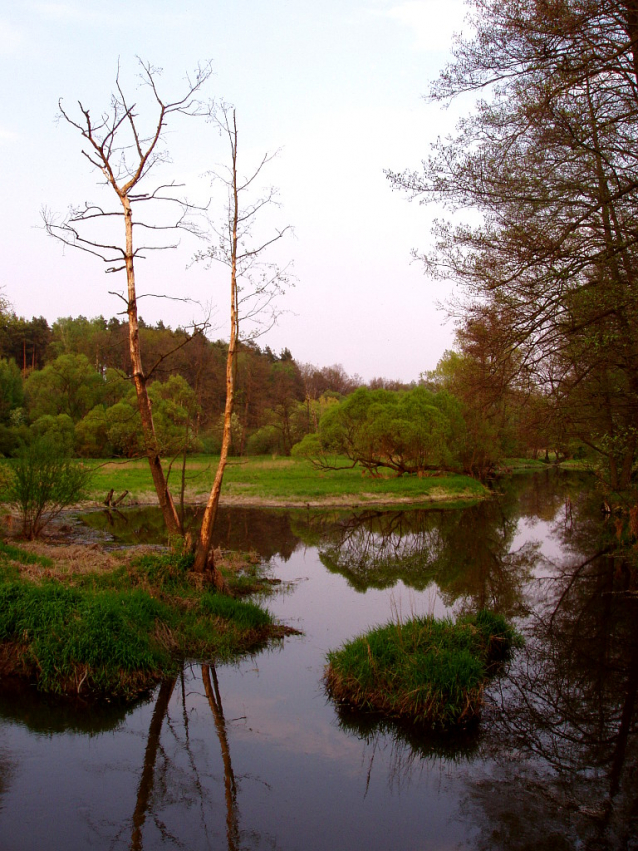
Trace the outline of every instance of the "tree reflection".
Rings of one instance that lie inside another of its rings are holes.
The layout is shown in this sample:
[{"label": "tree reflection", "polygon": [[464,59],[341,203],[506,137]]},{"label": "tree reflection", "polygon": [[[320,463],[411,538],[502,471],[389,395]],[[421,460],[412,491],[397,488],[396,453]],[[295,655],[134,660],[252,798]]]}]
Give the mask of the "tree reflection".
[{"label": "tree reflection", "polygon": [[[150,820],[164,842],[180,845],[184,844],[184,837],[173,833],[166,817],[174,805],[178,805],[179,827],[175,829],[180,835],[185,827],[187,836],[193,833],[209,847],[218,833],[217,820],[211,821],[210,813],[214,808],[208,769],[202,764],[201,747],[194,750],[190,730],[190,713],[194,707],[190,705],[185,678],[182,673],[181,682],[181,728],[178,717],[171,710],[175,702],[172,698],[177,680],[173,678],[163,681],[158,689],[147,736],[142,770],[138,785],[135,807],[131,823],[130,851],[140,851],[144,846],[144,825]],[[254,831],[244,833],[240,829],[240,816],[238,804],[238,785],[232,765],[227,729],[216,670],[210,663],[201,667],[202,681],[207,703],[211,711],[222,757],[225,812],[225,843],[229,851],[258,847],[263,843],[259,833]],[[167,742],[167,734],[175,740],[176,746],[172,751]],[[193,813],[199,810],[199,829],[193,823]]]},{"label": "tree reflection", "polygon": [[237,787],[232,766],[225,721],[217,677],[215,669],[212,665],[202,665],[202,677],[206,693],[213,715],[220,744],[224,768],[224,779],[227,814],[226,820],[227,830],[227,839],[229,851],[235,851],[239,846],[239,835],[237,801]]},{"label": "tree reflection", "polygon": [[408,587],[421,591],[435,582],[446,604],[450,606],[460,599],[470,609],[489,607],[509,615],[519,612],[523,604],[522,590],[536,559],[538,544],[528,543],[514,551],[512,545],[518,522],[515,506],[496,499],[464,510],[366,511],[354,513],[334,527],[320,546],[320,558],[328,569],[342,574],[353,588],[361,592],[371,588],[386,589],[401,581]]},{"label": "tree reflection", "polygon": [[133,815],[133,826],[131,840],[131,850],[138,851],[142,848],[142,831],[154,785],[155,766],[164,718],[167,713],[170,700],[177,678],[163,680],[159,688],[155,705],[151,718],[144,757],[143,768],[138,788],[135,809]]},{"label": "tree reflection", "polygon": [[[628,592],[633,578],[627,565],[606,554],[563,570],[544,584],[536,615],[529,626],[526,647],[509,676],[502,681],[490,720],[492,733],[486,744],[500,771],[487,786],[500,791],[489,803],[480,784],[470,792],[474,812],[483,809],[483,847],[519,848],[532,841],[531,830],[520,830],[515,843],[506,828],[522,796],[528,808],[546,812],[546,823],[553,823],[570,847],[626,848],[638,833],[638,756],[636,736],[636,695],[638,688],[638,600]],[[495,821],[501,825],[497,833],[508,839],[494,843]]]},{"label": "tree reflection", "polygon": [[[414,587],[435,580],[447,602],[462,600],[462,605],[477,606],[493,600],[501,609],[515,611],[523,597],[534,611],[521,622],[527,645],[488,690],[488,702],[480,724],[465,741],[442,741],[339,709],[338,724],[365,742],[369,758],[368,781],[374,758],[381,748],[392,749],[388,765],[391,782],[404,782],[436,759],[464,760],[465,793],[459,811],[474,837],[472,843],[479,849],[611,849],[638,848],[638,601],[635,568],[612,554],[611,531],[605,529],[594,493],[583,491],[573,478],[540,476],[505,491],[500,500],[463,512],[437,512],[393,522],[359,515],[359,525],[351,521],[324,551],[332,566],[363,590],[375,581],[383,588],[397,577]],[[521,518],[559,542],[565,563],[541,560],[536,547],[513,549],[517,525]],[[404,540],[398,545],[389,538],[400,530]],[[402,552],[408,555],[407,567],[397,563]]]}]

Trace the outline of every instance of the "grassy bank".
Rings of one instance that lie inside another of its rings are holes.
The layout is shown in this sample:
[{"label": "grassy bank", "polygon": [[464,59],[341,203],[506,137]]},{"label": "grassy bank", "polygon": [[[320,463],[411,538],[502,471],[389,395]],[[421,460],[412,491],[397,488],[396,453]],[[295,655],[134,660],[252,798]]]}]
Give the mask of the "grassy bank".
[{"label": "grassy bank", "polygon": [[[319,506],[363,504],[425,503],[443,500],[469,500],[483,498],[488,492],[478,481],[462,475],[448,475],[419,478],[390,476],[379,478],[362,475],[361,468],[326,471],[318,471],[305,459],[261,457],[231,459],[225,473],[222,500],[227,504],[282,506]],[[127,462],[90,461],[96,467],[91,489],[94,499],[103,499],[111,488],[118,495],[127,489],[130,494],[130,501],[156,502],[147,461],[143,460]],[[188,502],[203,502],[207,496],[216,471],[217,456],[190,456],[187,462],[186,497]],[[170,477],[175,494],[179,491],[179,474],[175,469]]]},{"label": "grassy bank", "polygon": [[481,710],[484,686],[496,662],[504,660],[521,639],[502,617],[487,611],[482,611],[475,615],[462,618],[455,622],[428,617],[412,619],[404,623],[391,623],[373,630],[347,643],[340,649],[329,653],[325,677],[327,690],[333,699],[361,710],[379,712],[387,717],[444,728],[460,725],[478,717]]},{"label": "grassy bank", "polygon": [[[31,680],[43,691],[80,694],[95,693],[128,697],[145,690],[163,677],[177,672],[184,658],[227,661],[292,631],[275,624],[269,612],[250,601],[218,595],[209,590],[199,588],[188,570],[190,561],[186,558],[154,553],[122,561],[111,555],[84,549],[84,557],[77,553],[73,564],[73,548],[49,549],[49,556],[2,544],[0,548],[0,677],[17,676]],[[267,583],[257,566],[247,562],[222,569],[231,588],[252,590]]]}]

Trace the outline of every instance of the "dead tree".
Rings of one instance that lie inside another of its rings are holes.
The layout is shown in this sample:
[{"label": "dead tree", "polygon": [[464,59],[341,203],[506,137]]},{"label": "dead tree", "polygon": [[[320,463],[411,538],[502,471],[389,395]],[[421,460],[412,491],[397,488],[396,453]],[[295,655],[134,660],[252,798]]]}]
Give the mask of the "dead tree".
[{"label": "dead tree", "polygon": [[[60,219],[44,209],[43,216],[46,232],[67,244],[97,256],[105,262],[109,273],[126,272],[127,294],[115,293],[125,301],[129,327],[129,344],[132,378],[135,385],[142,424],[145,450],[159,502],[167,529],[171,534],[182,534],[182,526],[168,487],[167,476],[162,465],[147,386],[152,371],[144,372],[138,329],[138,298],[135,275],[135,261],[151,250],[163,250],[177,246],[149,239],[148,244],[138,244],[135,235],[141,230],[147,234],[184,229],[197,233],[198,228],[187,218],[192,208],[176,195],[178,185],[157,183],[152,189],[147,189],[149,175],[169,160],[164,138],[169,119],[175,115],[190,116],[203,115],[205,111],[197,95],[212,73],[210,63],[197,68],[193,79],[187,78],[184,96],[168,102],[162,98],[157,87],[160,70],[139,59],[141,85],[150,93],[152,116],[150,125],[140,117],[135,103],[131,103],[124,94],[118,68],[115,91],[112,95],[110,109],[95,118],[80,101],[75,117],[59,103],[62,118],[81,133],[84,143],[82,154],[102,174],[104,184],[116,194],[118,204],[114,210],[90,203],[71,209],[65,219]],[[141,207],[154,209],[159,204],[175,208],[176,214],[167,225],[154,223],[150,218],[134,221],[133,211]],[[106,234],[109,223],[119,223],[124,226],[112,244]],[[94,235],[99,224],[101,236]]]},{"label": "dead tree", "polygon": [[[214,182],[221,182],[227,189],[227,208],[221,226],[212,228],[217,242],[196,255],[195,259],[210,264],[218,262],[226,266],[230,273],[230,328],[226,370],[226,396],[221,453],[214,481],[210,492],[195,549],[194,571],[198,573],[210,573],[217,586],[223,584],[214,564],[212,545],[212,536],[232,435],[231,431],[238,347],[241,339],[253,339],[272,327],[278,316],[274,300],[292,283],[288,271],[263,260],[263,253],[290,230],[289,225],[263,239],[255,238],[254,230],[259,212],[268,206],[277,203],[275,189],[269,188],[255,200],[250,200],[252,191],[263,170],[276,154],[266,154],[248,176],[240,176],[238,169],[238,135],[235,111],[232,107],[222,104],[210,116],[230,146],[230,164],[212,175]],[[239,324],[248,328],[242,335]]]}]

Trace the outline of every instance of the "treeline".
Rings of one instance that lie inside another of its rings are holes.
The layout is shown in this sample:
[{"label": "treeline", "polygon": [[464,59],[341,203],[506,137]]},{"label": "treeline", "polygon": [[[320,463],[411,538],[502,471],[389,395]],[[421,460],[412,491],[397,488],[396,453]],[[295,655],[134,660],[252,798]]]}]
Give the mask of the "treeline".
[{"label": "treeline", "polygon": [[[578,448],[543,427],[540,398],[533,404],[514,393],[481,393],[474,378],[481,365],[471,354],[446,353],[436,370],[409,384],[377,378],[365,384],[359,376],[349,376],[341,366],[320,367],[298,363],[287,348],[278,354],[255,343],[242,343],[237,362],[237,390],[232,432],[232,454],[289,454],[298,443],[302,452],[325,460],[328,452],[343,453],[372,471],[384,466],[399,474],[446,468],[483,476],[507,456],[544,453],[549,447],[566,457]],[[48,435],[67,451],[82,457],[135,457],[143,454],[143,440],[135,392],[131,379],[127,322],[116,318],[61,318],[50,326],[43,317],[27,320],[5,311],[0,320],[0,453],[9,455],[29,437]],[[219,451],[225,396],[226,342],[209,340],[204,334],[139,323],[156,429],[163,454]]]},{"label": "treeline", "polygon": [[[50,434],[67,449],[85,457],[135,456],[142,453],[142,438],[134,389],[131,381],[127,320],[81,317],[59,319],[50,326],[42,316],[28,320],[6,311],[0,318],[0,453],[8,455],[30,434]],[[237,363],[237,387],[233,429],[232,454],[289,453],[293,445],[315,429],[328,401],[345,397],[363,383],[358,376],[349,376],[341,366],[317,367],[297,363],[287,348],[277,354],[268,347],[242,342]],[[224,408],[227,343],[208,339],[204,333],[168,328],[161,322],[151,327],[140,320],[140,335],[153,405],[153,414],[163,452],[170,453],[182,450],[215,452],[219,449]],[[402,389],[406,385],[375,378],[375,385]]]}]

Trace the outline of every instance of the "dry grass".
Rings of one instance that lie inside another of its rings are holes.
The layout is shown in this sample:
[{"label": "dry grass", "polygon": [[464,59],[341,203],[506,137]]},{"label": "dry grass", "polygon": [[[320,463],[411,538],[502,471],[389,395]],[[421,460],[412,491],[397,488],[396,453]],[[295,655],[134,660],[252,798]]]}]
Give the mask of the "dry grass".
[{"label": "dry grass", "polygon": [[155,552],[155,548],[142,546],[124,551],[110,552],[104,550],[99,544],[72,544],[62,545],[39,541],[32,542],[14,542],[13,546],[24,552],[50,561],[52,565],[28,564],[9,558],[9,563],[18,569],[21,578],[33,582],[39,583],[46,579],[63,580],[72,585],[74,577],[107,574],[143,555]]}]

